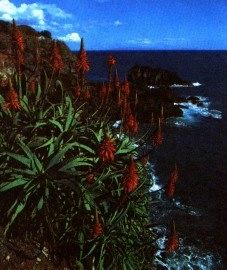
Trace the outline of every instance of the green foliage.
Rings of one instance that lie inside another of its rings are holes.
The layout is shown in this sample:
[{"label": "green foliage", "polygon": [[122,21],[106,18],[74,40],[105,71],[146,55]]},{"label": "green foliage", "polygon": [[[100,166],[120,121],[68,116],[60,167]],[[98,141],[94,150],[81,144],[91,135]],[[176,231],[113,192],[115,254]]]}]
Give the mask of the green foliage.
[{"label": "green foliage", "polygon": [[[0,173],[1,177],[0,188],[1,199],[7,201],[3,209],[7,214],[5,218],[5,235],[13,235],[17,232],[28,231],[32,235],[38,232],[41,241],[45,239],[53,249],[61,245],[73,242],[77,251],[74,257],[75,263],[79,269],[91,269],[92,265],[97,269],[144,269],[146,252],[152,253],[153,234],[145,227],[149,220],[149,196],[148,192],[149,180],[143,166],[138,162],[137,166],[140,177],[139,187],[130,194],[125,195],[122,187],[122,175],[126,165],[130,160],[132,155],[137,156],[132,140],[126,135],[118,137],[107,123],[94,121],[86,124],[81,121],[84,106],[76,107],[69,96],[65,96],[63,102],[58,104],[50,104],[42,99],[43,95],[39,85],[35,98],[24,95],[21,100],[21,110],[16,112],[3,108],[0,113],[0,132],[1,136],[0,153]],[[106,132],[113,138],[117,147],[114,162],[102,164],[98,155],[98,150]],[[98,237],[93,236],[92,231],[97,221],[97,214],[103,228],[103,233]],[[94,176],[94,183],[88,183],[86,178],[91,172]],[[128,197],[125,202],[121,203],[124,196]],[[4,99],[1,95],[0,100],[4,104]]]},{"label": "green foliage", "polygon": [[[150,269],[152,261],[154,235],[146,226],[149,222],[149,204],[150,198],[149,191],[150,181],[145,168],[140,162],[136,162],[139,179],[139,184],[133,192],[126,194],[123,188],[123,175],[132,158],[136,159],[137,153],[133,140],[126,135],[118,136],[117,131],[112,129],[111,124],[104,119],[95,119],[85,114],[85,104],[79,105],[66,94],[60,81],[56,80],[53,85],[43,69],[41,81],[36,88],[36,93],[30,93],[25,78],[23,83],[20,76],[15,76],[14,83],[20,91],[20,100],[21,110],[16,111],[4,108],[5,98],[0,94],[0,199],[5,202],[0,206],[0,210],[5,227],[5,236],[12,236],[20,234],[35,239],[49,247],[50,251],[54,254],[58,253],[62,246],[73,245],[74,249],[73,254],[68,254],[77,269]],[[100,146],[107,134],[112,139],[116,149],[113,162],[102,162],[99,155]],[[95,236],[95,227],[98,223],[103,229]],[[51,100],[51,94],[55,95],[55,90],[61,101]],[[88,182],[88,176],[93,180]]]}]

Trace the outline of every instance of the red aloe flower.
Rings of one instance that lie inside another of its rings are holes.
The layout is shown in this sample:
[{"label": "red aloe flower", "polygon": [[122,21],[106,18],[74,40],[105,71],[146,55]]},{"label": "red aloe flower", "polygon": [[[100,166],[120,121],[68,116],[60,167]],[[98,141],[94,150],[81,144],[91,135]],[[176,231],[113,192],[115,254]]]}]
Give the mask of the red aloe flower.
[{"label": "red aloe flower", "polygon": [[86,101],[90,100],[91,96],[91,94],[89,90],[87,89],[84,93],[84,100]]},{"label": "red aloe flower", "polygon": [[92,230],[91,231],[93,235],[93,238],[95,238],[103,234],[103,227],[99,220],[99,217],[98,212],[96,207],[95,212],[95,224]]},{"label": "red aloe flower", "polygon": [[114,143],[113,139],[111,139],[107,134],[105,138],[103,141],[100,146],[99,151],[99,158],[103,161],[101,162],[106,162],[113,161],[115,159],[116,147]]},{"label": "red aloe flower", "polygon": [[11,108],[16,110],[20,110],[21,108],[20,102],[19,101],[17,92],[13,89],[12,89],[7,92],[7,96],[6,98],[8,102],[4,104],[3,108]]},{"label": "red aloe flower", "polygon": [[84,48],[84,46],[83,37],[81,40],[81,45],[79,53],[77,57],[77,59],[75,67],[77,72],[81,72],[83,75],[86,71],[87,73],[90,69],[90,65],[88,60],[87,53]]},{"label": "red aloe flower", "polygon": [[179,171],[177,166],[176,163],[174,169],[172,173],[173,174],[174,182],[177,182],[179,178]]},{"label": "red aloe flower", "polygon": [[111,91],[112,93],[112,88],[110,83],[108,83],[107,88],[107,93],[108,95]]},{"label": "red aloe flower", "polygon": [[127,116],[131,114],[131,110],[130,103],[129,103],[127,98],[125,98],[124,97],[122,106],[123,110],[123,116],[127,115],[126,116],[123,125],[125,123]]},{"label": "red aloe flower", "polygon": [[170,253],[171,252],[173,252],[177,250],[179,246],[179,239],[175,229],[175,223],[173,222],[171,233],[171,234],[167,242],[166,249],[166,251]]},{"label": "red aloe flower", "polygon": [[128,115],[127,115],[123,123],[123,127],[125,131],[130,133],[132,134],[136,134],[138,131],[138,123],[136,119],[136,117],[131,114],[130,114]]},{"label": "red aloe flower", "polygon": [[117,68],[116,70],[114,82],[114,85],[117,90],[120,86],[120,80],[118,75]]},{"label": "red aloe flower", "polygon": [[107,91],[108,91],[106,86],[103,82],[102,88],[101,86],[100,93],[99,94],[102,102],[106,99],[107,95]]},{"label": "red aloe flower", "polygon": [[14,52],[16,63],[17,61],[17,70],[20,75],[21,72],[21,65],[24,64],[24,44],[23,37],[20,30],[18,29],[16,25],[15,20],[13,20],[12,31],[12,51]]},{"label": "red aloe flower", "polygon": [[37,80],[33,79],[29,82],[28,89],[28,91],[33,94],[36,92],[36,81]]},{"label": "red aloe flower", "polygon": [[81,94],[81,89],[79,85],[77,85],[74,90],[74,94],[73,92],[75,98],[78,98]]},{"label": "red aloe flower", "polygon": [[12,31],[12,38],[14,42],[15,42],[18,47],[19,50],[24,51],[24,44],[23,37],[20,30],[17,27],[15,20],[13,20]]},{"label": "red aloe flower", "polygon": [[136,165],[133,159],[131,159],[131,161],[129,165],[126,168],[123,175],[123,188],[125,192],[126,193],[130,193],[134,191],[137,187],[138,186],[139,178]]},{"label": "red aloe flower", "polygon": [[113,55],[110,54],[108,57],[108,61],[107,61],[109,69],[110,68],[115,65],[116,65],[116,60],[113,56]]},{"label": "red aloe flower", "polygon": [[123,85],[122,88],[122,93],[127,96],[130,94],[130,90],[129,83],[127,79],[126,77]]},{"label": "red aloe flower", "polygon": [[176,187],[176,183],[179,177],[179,174],[178,169],[176,164],[173,170],[170,175],[169,179],[166,186],[165,193],[168,198],[174,197],[173,196],[175,192]]},{"label": "red aloe flower", "polygon": [[147,165],[149,158],[149,154],[148,154],[144,156],[143,156],[141,160],[142,165],[145,166]]},{"label": "red aloe flower", "polygon": [[164,141],[164,135],[161,129],[159,128],[156,130],[155,130],[152,136],[153,145],[156,146],[162,145]]},{"label": "red aloe flower", "polygon": [[93,233],[93,237],[96,238],[101,235],[103,234],[103,228],[100,222],[99,223],[98,220],[94,226],[93,231],[92,229]]},{"label": "red aloe flower", "polygon": [[117,103],[118,107],[121,107],[122,106],[124,114],[127,108],[128,110],[128,105],[127,98],[124,94],[123,96],[119,90],[118,93],[118,98]]},{"label": "red aloe flower", "polygon": [[59,49],[57,45],[57,43],[58,42],[54,41],[52,53],[51,58],[51,63],[53,70],[58,72],[59,71],[64,68],[64,65],[61,54],[60,53]]},{"label": "red aloe flower", "polygon": [[22,52],[24,51],[24,44],[23,37],[19,29],[17,28],[15,28],[13,34],[13,38],[16,43],[16,46],[17,44],[19,50]]},{"label": "red aloe flower", "polygon": [[94,182],[94,174],[93,173],[89,173],[86,177],[86,180],[88,184],[93,184]]},{"label": "red aloe flower", "polygon": [[9,85],[9,80],[7,78],[3,78],[1,79],[0,80],[0,87],[4,88]]},{"label": "red aloe flower", "polygon": [[116,62],[115,58],[111,55],[109,55],[107,63],[108,65],[108,79],[109,85],[111,84],[112,80],[112,71],[113,67],[116,63]]}]

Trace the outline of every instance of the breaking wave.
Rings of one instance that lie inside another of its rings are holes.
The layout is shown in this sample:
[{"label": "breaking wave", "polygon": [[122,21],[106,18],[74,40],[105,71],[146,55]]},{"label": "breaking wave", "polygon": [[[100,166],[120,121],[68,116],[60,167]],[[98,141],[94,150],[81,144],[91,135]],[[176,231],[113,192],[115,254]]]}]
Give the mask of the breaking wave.
[{"label": "breaking wave", "polygon": [[185,102],[174,104],[176,105],[180,105],[183,112],[183,117],[171,118],[169,122],[175,126],[182,126],[180,127],[188,126],[191,124],[198,122],[204,118],[222,119],[222,112],[218,110],[210,109],[209,107],[211,103],[208,98],[209,97],[197,96],[197,97],[201,101],[197,104],[193,104],[192,102]]}]

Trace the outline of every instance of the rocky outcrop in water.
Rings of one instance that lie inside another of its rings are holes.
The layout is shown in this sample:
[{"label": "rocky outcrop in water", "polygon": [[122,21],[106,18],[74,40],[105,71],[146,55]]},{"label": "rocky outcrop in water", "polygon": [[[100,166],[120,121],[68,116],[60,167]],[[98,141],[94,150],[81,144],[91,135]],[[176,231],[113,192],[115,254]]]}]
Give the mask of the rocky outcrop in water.
[{"label": "rocky outcrop in water", "polygon": [[191,85],[188,81],[181,79],[176,72],[172,72],[164,69],[157,68],[153,68],[149,66],[145,66],[135,65],[129,70],[128,75],[128,80],[133,83],[140,84],[144,84],[156,86],[170,86],[175,84],[182,85]]}]

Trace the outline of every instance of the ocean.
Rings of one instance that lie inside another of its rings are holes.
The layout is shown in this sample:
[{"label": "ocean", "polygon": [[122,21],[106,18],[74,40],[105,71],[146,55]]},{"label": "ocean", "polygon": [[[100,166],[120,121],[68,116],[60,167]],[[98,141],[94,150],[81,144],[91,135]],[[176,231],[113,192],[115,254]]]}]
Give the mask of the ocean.
[{"label": "ocean", "polygon": [[[164,68],[178,73],[181,78],[195,83],[195,87],[175,87],[174,89],[180,96],[199,96],[205,106],[201,107],[191,104],[183,104],[187,106],[184,110],[184,116],[180,118],[169,119],[164,128],[165,138],[165,143],[157,149],[155,153],[150,157],[150,166],[151,174],[155,180],[155,185],[153,191],[166,183],[172,167],[177,163],[180,171],[180,179],[177,187],[175,199],[167,202],[160,193],[161,203],[151,208],[151,220],[161,223],[156,232],[161,235],[156,245],[160,248],[156,255],[156,260],[159,265],[159,269],[178,270],[200,270],[227,269],[227,51],[113,51],[112,53],[117,60],[117,65],[119,76],[123,80],[129,69],[136,64]],[[94,81],[107,81],[107,57],[110,52],[104,51],[99,52],[93,51],[88,53],[91,65],[91,70],[87,78]],[[167,257],[162,250],[168,231],[168,225],[174,218],[180,239],[180,247],[178,251]]]}]

